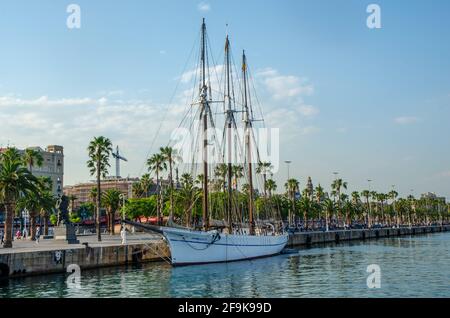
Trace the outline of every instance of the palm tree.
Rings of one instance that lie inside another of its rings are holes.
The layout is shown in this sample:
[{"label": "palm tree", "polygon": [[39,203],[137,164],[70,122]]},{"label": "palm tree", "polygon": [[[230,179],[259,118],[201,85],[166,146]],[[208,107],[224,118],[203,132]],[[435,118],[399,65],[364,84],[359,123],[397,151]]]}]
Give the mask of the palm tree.
[{"label": "palm tree", "polygon": [[317,203],[321,203],[324,199],[325,197],[325,193],[323,187],[319,184],[315,189],[315,195],[316,201]]},{"label": "palm tree", "polygon": [[335,180],[334,180],[331,186],[332,190],[333,189],[335,196],[336,197],[338,198],[338,209],[337,213],[338,219],[338,224],[341,212],[341,190],[342,188],[346,190],[347,188],[347,182],[345,182],[341,179],[337,179]]},{"label": "palm tree", "polygon": [[140,182],[136,182],[132,184],[132,194],[133,198],[142,198],[144,196],[144,192],[145,192],[143,188],[142,187],[142,183]]},{"label": "palm tree", "polygon": [[265,184],[265,187],[268,192],[269,196],[269,198],[272,198],[273,192],[276,191],[277,187],[277,186],[276,182],[272,179],[268,179]]},{"label": "palm tree", "polygon": [[156,154],[147,160],[148,170],[154,172],[155,172],[156,176],[157,188],[157,197],[158,195],[157,204],[157,224],[161,226],[161,208],[162,204],[161,199],[161,187],[159,177],[159,175],[162,171],[167,170],[167,167],[164,156],[161,154]]},{"label": "palm tree", "polygon": [[396,208],[396,200],[398,196],[398,192],[396,192],[395,190],[391,190],[388,195],[389,197],[392,201],[393,208],[396,218],[396,225],[398,228],[399,224],[399,219],[398,212]]},{"label": "palm tree", "polygon": [[36,218],[38,213],[40,209],[39,195],[31,191],[26,191],[28,192],[23,193],[21,197],[17,200],[16,207],[16,213],[19,213],[24,210],[27,210],[29,217],[30,222],[29,223],[29,227],[30,231],[29,233],[31,240],[35,240]]},{"label": "palm tree", "polygon": [[41,209],[46,207],[47,202],[44,202],[47,198],[46,194],[50,192],[52,187],[52,182],[50,178],[46,177],[38,177],[38,181],[36,185],[36,191],[28,191],[24,192],[17,202],[16,208],[18,212],[22,211],[26,209],[28,211],[30,220],[30,234],[31,240],[35,240],[36,226],[36,219],[40,213]]},{"label": "palm tree", "polygon": [[108,225],[109,229],[108,229],[111,235],[114,235],[115,221],[115,215],[120,206],[121,200],[121,192],[115,189],[107,189],[102,195],[102,202],[105,207],[107,211],[108,219]]},{"label": "palm tree", "polygon": [[370,198],[370,191],[368,190],[363,190],[360,195],[366,199],[367,209],[367,225],[370,229],[371,225],[371,206],[369,198]]},{"label": "palm tree", "polygon": [[307,196],[302,196],[301,200],[300,198],[299,206],[300,208],[303,212],[303,220],[305,229],[308,230],[308,215],[310,215],[312,211],[313,207],[313,203],[311,199]]},{"label": "palm tree", "polygon": [[43,163],[43,158],[41,153],[40,152],[30,148],[27,148],[23,154],[23,159],[24,165],[28,167],[28,169],[32,174],[32,168],[35,166],[41,167]]},{"label": "palm tree", "polygon": [[291,201],[292,209],[292,213],[289,213],[289,223],[290,225],[293,218],[295,215],[295,194],[298,192],[299,188],[299,181],[295,179],[290,179],[286,182],[285,186],[288,196]]},{"label": "palm tree", "polygon": [[181,184],[181,189],[176,193],[178,198],[181,202],[185,214],[186,221],[186,225],[189,229],[192,225],[192,214],[195,204],[198,200],[200,196],[201,192],[195,185],[193,177],[190,174],[186,173],[181,176],[180,182]]},{"label": "palm tree", "polygon": [[270,174],[273,169],[273,167],[271,163],[269,162],[259,162],[257,167],[256,169],[256,173],[260,174],[263,176],[264,192],[264,197],[268,196],[267,195],[267,191],[266,184],[267,174]]},{"label": "palm tree", "polygon": [[109,158],[112,152],[112,145],[111,141],[107,138],[102,136],[98,137],[95,137],[90,143],[88,147],[89,160],[87,161],[87,165],[90,170],[91,176],[96,175],[97,186],[96,207],[96,224],[97,236],[99,243],[101,240],[100,222],[101,208],[101,178],[106,176],[108,172],[108,168],[110,167]]},{"label": "palm tree", "polygon": [[329,229],[330,218],[334,213],[335,209],[335,205],[334,201],[328,198],[323,201],[323,205],[326,215],[325,214],[326,226],[326,230],[328,233]]},{"label": "palm tree", "polygon": [[50,212],[54,210],[56,203],[56,199],[51,192],[52,191],[46,191],[40,194],[41,203],[40,206],[40,215],[43,220],[44,227],[43,230],[44,235],[48,235],[48,224],[49,220]]},{"label": "palm tree", "polygon": [[242,178],[244,176],[243,171],[244,170],[243,166],[239,165],[233,165],[232,168],[232,172],[234,179],[235,184],[236,186],[236,190],[238,190],[238,180]]},{"label": "palm tree", "polygon": [[141,178],[140,182],[141,188],[144,193],[145,197],[149,197],[149,193],[150,189],[153,184],[153,180],[151,179],[150,174],[144,174]]},{"label": "palm tree", "polygon": [[175,151],[172,147],[163,147],[159,149],[165,160],[169,165],[169,173],[170,195],[170,212],[169,219],[171,223],[173,220],[174,205],[173,196],[174,187],[173,178],[173,166],[175,163],[175,161],[178,157]]},{"label": "palm tree", "polygon": [[0,154],[0,200],[3,204],[5,209],[4,242],[3,248],[12,248],[12,230],[14,214],[14,207],[20,196],[27,192],[36,193],[37,189],[38,180],[27,168],[23,167],[23,159],[18,150],[14,148],[8,148],[6,151]]},{"label": "palm tree", "polygon": [[223,163],[218,165],[217,165],[214,170],[214,173],[216,177],[220,178],[221,184],[222,188],[223,186],[223,191],[225,194],[226,190],[226,179],[228,172],[228,165]]},{"label": "palm tree", "polygon": [[70,211],[73,212],[74,212],[74,208],[75,202],[78,198],[74,195],[69,195],[69,197],[68,198],[71,203],[71,206]]}]

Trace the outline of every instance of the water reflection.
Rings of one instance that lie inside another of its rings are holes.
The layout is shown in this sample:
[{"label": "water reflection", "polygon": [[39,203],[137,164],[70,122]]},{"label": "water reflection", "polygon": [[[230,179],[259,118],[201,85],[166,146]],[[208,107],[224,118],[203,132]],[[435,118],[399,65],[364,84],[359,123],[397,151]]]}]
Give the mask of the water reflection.
[{"label": "water reflection", "polygon": [[[68,288],[65,275],[54,275],[5,281],[0,286],[0,297],[159,297],[323,297],[450,297],[450,233],[422,236],[393,238],[301,249],[297,253],[268,258],[242,262],[173,268],[168,264],[162,263],[86,271],[82,272],[81,289]],[[378,290],[369,290],[366,285],[366,267],[371,264],[381,265],[382,275],[382,288]]]}]

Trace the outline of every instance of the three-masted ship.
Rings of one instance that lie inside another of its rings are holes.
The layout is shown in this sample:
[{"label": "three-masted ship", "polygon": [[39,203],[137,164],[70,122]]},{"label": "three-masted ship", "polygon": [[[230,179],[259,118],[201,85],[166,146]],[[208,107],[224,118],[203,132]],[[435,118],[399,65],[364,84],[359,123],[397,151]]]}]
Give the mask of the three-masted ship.
[{"label": "three-masted ship", "polygon": [[[284,231],[281,217],[277,209],[269,204],[264,204],[267,213],[255,213],[256,173],[256,165],[259,161],[259,155],[254,138],[253,124],[255,121],[251,103],[248,67],[245,52],[243,52],[241,72],[239,85],[240,93],[239,103],[241,107],[237,110],[233,75],[232,56],[230,52],[230,43],[228,34],[225,41],[224,65],[220,69],[223,73],[222,81],[216,81],[217,86],[224,86],[217,89],[223,94],[221,100],[213,102],[212,92],[216,91],[212,86],[208,54],[206,26],[204,18],[201,29],[199,60],[197,71],[199,75],[194,89],[195,97],[190,106],[196,108],[195,118],[199,124],[198,142],[198,146],[201,159],[199,163],[192,163],[191,167],[195,167],[197,176],[201,179],[201,203],[202,218],[197,222],[188,222],[182,226],[170,220],[168,226],[161,228],[170,248],[172,265],[199,264],[236,261],[270,256],[279,254],[287,244],[288,236]],[[216,213],[217,207],[212,207],[210,195],[212,184],[214,166],[220,165],[224,167],[223,182],[221,186],[223,203],[220,213]],[[233,174],[233,161],[240,156],[244,164],[242,176],[247,182],[246,203],[238,202],[236,180]],[[221,154],[212,160],[208,148],[213,138],[207,130],[216,127],[218,114],[223,116],[223,139],[218,148]],[[238,139],[242,139],[243,149],[235,150]],[[219,111],[213,112],[213,104],[220,104]],[[237,113],[242,119],[240,125],[236,122]],[[237,132],[239,126],[243,126],[241,137]],[[221,163],[213,162],[218,157],[222,159]]]}]

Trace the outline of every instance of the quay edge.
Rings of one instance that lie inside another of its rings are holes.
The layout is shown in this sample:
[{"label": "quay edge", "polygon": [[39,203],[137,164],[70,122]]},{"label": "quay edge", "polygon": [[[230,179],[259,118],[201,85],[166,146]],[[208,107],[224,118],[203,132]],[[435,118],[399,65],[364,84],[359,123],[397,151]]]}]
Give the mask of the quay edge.
[{"label": "quay edge", "polygon": [[347,241],[364,240],[411,235],[415,235],[450,231],[450,225],[445,225],[441,226],[432,226],[414,227],[390,228],[346,230],[323,232],[301,232],[290,235],[288,243],[288,247],[295,247],[326,243],[335,243]]},{"label": "quay edge", "polygon": [[74,264],[78,265],[82,271],[88,269],[92,269],[147,262],[158,262],[162,260],[162,256],[166,258],[170,253],[166,243],[162,241],[142,243],[123,245],[100,246],[68,247],[49,250],[41,250],[22,252],[18,251],[0,254],[0,279],[59,273],[65,273],[69,265]]}]

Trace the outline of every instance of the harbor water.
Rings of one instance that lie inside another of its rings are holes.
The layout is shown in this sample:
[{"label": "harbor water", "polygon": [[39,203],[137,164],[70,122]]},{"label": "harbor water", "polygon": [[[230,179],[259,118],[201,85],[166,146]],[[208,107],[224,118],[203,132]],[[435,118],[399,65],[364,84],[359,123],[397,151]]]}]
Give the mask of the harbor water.
[{"label": "harbor water", "polygon": [[[276,297],[368,297],[450,297],[450,232],[413,236],[406,236],[366,241],[358,241],[318,246],[290,251],[285,254],[268,258],[224,264],[215,264],[174,268],[166,263],[150,263],[133,266],[81,271],[79,284],[67,284],[66,280],[69,274],[62,274],[20,278],[0,281],[0,298],[11,297],[175,297]],[[370,265],[379,265],[379,288],[369,288],[367,280],[370,274],[366,271]]]}]

